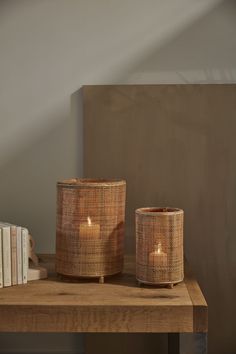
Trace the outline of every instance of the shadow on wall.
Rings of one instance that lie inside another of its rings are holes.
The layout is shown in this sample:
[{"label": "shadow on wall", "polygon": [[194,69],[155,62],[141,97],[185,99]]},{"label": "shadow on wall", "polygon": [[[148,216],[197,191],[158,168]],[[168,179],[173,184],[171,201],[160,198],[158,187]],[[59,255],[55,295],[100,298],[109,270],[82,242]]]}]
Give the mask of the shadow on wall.
[{"label": "shadow on wall", "polygon": [[156,48],[151,48],[148,54],[144,53],[143,58],[132,64],[127,72],[119,82],[138,83],[226,83],[236,82],[236,4],[235,0],[224,0],[195,22],[191,23],[182,31],[175,34],[168,39],[161,45]]},{"label": "shadow on wall", "polygon": [[11,159],[11,160],[0,166],[0,174],[1,178],[0,189],[1,200],[0,207],[0,219],[2,220],[27,226],[32,234],[36,241],[36,250],[40,253],[54,253],[55,249],[56,200],[56,183],[58,180],[82,174],[82,131],[81,92],[79,89],[71,98],[71,113],[70,117],[59,117],[54,120],[54,126],[47,130],[44,135],[36,137],[34,143],[29,146],[18,146],[18,155]]},{"label": "shadow on wall", "polygon": [[[42,239],[42,246],[36,250],[41,252],[54,250],[55,223],[50,220],[55,220],[55,213],[56,193],[55,184],[58,179],[75,175],[82,175],[82,94],[80,89],[71,95],[71,117],[60,117],[59,111],[53,126],[46,130],[42,135],[35,133],[35,140],[18,146],[18,154],[12,157],[0,167],[1,180],[0,189],[1,200],[0,213],[2,219],[28,226],[36,240]],[[236,43],[234,39],[236,35],[236,4],[234,0],[225,0],[197,21],[191,24],[183,31],[175,35],[164,44],[156,49],[151,48],[150,53],[144,55],[142,60],[138,60],[120,72],[114,74],[114,81],[139,83],[176,82],[182,83],[195,82],[231,82],[236,81]]]}]

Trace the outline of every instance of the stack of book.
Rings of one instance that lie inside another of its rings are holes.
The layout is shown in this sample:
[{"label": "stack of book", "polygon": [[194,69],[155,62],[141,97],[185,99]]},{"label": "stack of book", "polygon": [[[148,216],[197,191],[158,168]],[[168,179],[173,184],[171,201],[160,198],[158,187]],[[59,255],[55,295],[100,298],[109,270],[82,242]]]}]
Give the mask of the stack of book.
[{"label": "stack of book", "polygon": [[21,284],[27,283],[28,263],[29,234],[27,229],[19,226],[13,225],[6,223],[0,223],[0,288],[5,287]]}]

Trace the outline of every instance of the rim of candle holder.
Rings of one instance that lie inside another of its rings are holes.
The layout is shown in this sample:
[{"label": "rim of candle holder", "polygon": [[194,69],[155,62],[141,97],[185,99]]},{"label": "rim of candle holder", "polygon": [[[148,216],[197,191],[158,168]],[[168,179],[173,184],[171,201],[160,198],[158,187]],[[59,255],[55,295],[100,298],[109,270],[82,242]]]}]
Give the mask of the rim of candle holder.
[{"label": "rim of candle holder", "polygon": [[56,183],[58,184],[56,185],[70,188],[85,187],[93,187],[91,188],[98,187],[106,187],[117,186],[126,184],[126,181],[123,179],[118,179],[98,178],[71,178],[69,179],[65,179]]},{"label": "rim of candle holder", "polygon": [[171,215],[182,214],[184,213],[183,209],[171,207],[142,207],[144,208],[140,208],[136,209],[136,213],[139,214],[147,216],[156,217],[154,216]]}]

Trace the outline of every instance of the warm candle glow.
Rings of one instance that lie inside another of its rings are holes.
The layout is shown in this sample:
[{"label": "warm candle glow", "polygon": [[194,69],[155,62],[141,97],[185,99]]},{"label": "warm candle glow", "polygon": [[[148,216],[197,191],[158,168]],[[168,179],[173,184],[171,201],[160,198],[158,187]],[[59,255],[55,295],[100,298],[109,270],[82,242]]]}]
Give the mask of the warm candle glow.
[{"label": "warm candle glow", "polygon": [[158,243],[154,245],[154,251],[149,254],[149,264],[152,266],[158,266],[166,267],[167,265],[167,253],[163,252],[162,246],[161,242],[158,242]]},{"label": "warm candle glow", "polygon": [[92,222],[91,223],[91,218],[89,216],[87,217],[88,225],[91,226]]},{"label": "warm candle glow", "polygon": [[79,235],[81,240],[88,239],[99,239],[100,237],[100,225],[95,223],[92,223],[90,216],[87,217],[87,222],[81,223],[80,226]]},{"label": "warm candle glow", "polygon": [[155,251],[159,254],[163,253],[162,252],[162,247],[161,243],[157,243],[159,244],[155,245]]}]

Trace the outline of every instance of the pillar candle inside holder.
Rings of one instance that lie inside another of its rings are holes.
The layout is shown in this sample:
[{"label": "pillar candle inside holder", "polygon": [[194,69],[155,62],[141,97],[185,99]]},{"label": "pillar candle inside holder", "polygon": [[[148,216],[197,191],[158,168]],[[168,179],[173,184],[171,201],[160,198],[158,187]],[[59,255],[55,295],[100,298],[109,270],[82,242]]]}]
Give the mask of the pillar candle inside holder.
[{"label": "pillar candle inside holder", "polygon": [[161,242],[157,243],[159,244],[154,245],[154,251],[149,254],[149,264],[150,266],[167,267],[167,255],[164,251],[163,253]]},{"label": "pillar candle inside holder", "polygon": [[124,237],[126,183],[122,180],[87,179],[78,179],[74,178],[57,183],[57,226],[56,249],[56,271],[60,274],[67,276],[80,277],[95,277],[99,278],[121,272],[123,267]]},{"label": "pillar candle inside holder", "polygon": [[100,239],[100,225],[95,223],[96,224],[92,223],[91,219],[88,215],[87,222],[85,223],[81,223],[79,229],[79,233],[80,239],[81,241],[86,240],[93,240]]},{"label": "pillar candle inside holder", "polygon": [[136,276],[139,282],[143,283],[156,285],[161,284],[174,284],[182,281],[184,276],[183,271],[183,217],[184,213],[183,210],[177,208],[159,207],[154,207],[152,208],[141,208],[136,210]]}]

